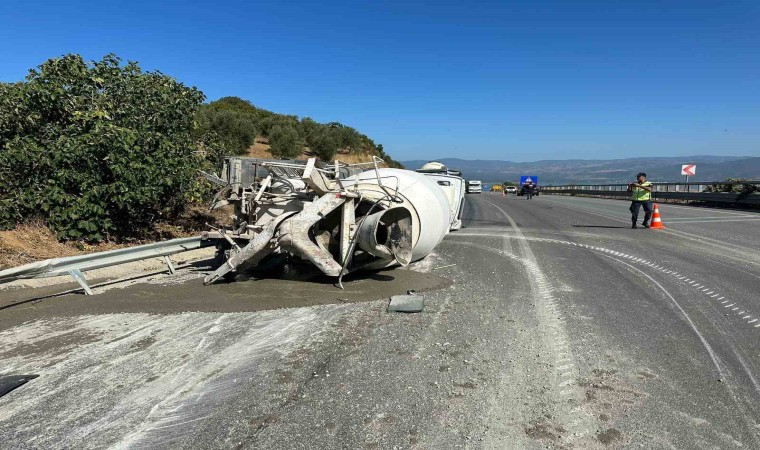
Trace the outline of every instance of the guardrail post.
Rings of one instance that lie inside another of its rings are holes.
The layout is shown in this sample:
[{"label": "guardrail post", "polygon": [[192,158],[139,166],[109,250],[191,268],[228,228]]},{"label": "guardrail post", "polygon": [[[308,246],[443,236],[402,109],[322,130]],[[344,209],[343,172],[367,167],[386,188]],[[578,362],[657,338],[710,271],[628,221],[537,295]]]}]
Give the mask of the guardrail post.
[{"label": "guardrail post", "polygon": [[88,285],[82,273],[79,269],[73,269],[68,272],[71,277],[82,287],[86,295],[93,295],[93,291],[91,289]]},{"label": "guardrail post", "polygon": [[169,255],[163,256],[166,263],[170,274],[173,275],[175,274],[175,269],[172,263],[172,261]]}]

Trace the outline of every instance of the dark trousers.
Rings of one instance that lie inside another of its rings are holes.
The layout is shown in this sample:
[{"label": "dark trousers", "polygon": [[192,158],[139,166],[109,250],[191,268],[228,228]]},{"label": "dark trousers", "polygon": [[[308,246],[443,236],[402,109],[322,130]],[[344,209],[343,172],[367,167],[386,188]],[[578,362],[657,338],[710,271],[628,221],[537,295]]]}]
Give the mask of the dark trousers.
[{"label": "dark trousers", "polygon": [[649,224],[652,214],[653,208],[653,204],[651,200],[646,201],[632,201],[630,209],[632,216],[631,220],[633,224],[637,224],[640,208],[643,206],[645,212],[644,223]]}]

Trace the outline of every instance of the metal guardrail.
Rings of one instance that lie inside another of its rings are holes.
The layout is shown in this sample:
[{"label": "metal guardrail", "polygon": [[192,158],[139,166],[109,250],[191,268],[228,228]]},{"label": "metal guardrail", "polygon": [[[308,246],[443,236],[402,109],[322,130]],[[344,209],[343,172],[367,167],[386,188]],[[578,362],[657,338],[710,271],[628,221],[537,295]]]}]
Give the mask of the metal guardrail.
[{"label": "metal guardrail", "polygon": [[[743,192],[705,192],[708,188],[718,186],[733,186],[737,185],[760,186],[760,181],[752,181],[669,183],[654,183],[653,200],[663,202],[708,202],[747,205],[760,205],[760,192],[752,192],[748,188]],[[631,195],[627,190],[627,184],[608,184],[606,185],[580,185],[542,186],[541,192],[547,194],[597,197],[623,199],[628,199]]]},{"label": "metal guardrail", "polygon": [[91,295],[92,291],[86,282],[83,272],[95,269],[117,265],[157,257],[163,257],[170,273],[174,274],[174,269],[170,255],[213,245],[213,241],[203,240],[201,236],[182,238],[138,246],[70,257],[55,258],[36,262],[0,271],[0,284],[18,279],[41,278],[68,275],[78,282],[87,294]]}]

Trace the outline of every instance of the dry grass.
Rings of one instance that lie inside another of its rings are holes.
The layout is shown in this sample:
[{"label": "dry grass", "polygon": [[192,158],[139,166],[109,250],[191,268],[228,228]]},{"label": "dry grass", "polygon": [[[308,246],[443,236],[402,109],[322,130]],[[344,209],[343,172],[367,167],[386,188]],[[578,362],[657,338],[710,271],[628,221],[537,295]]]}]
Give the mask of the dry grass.
[{"label": "dry grass", "polygon": [[369,162],[373,162],[372,156],[374,155],[368,154],[345,153],[336,155],[335,159],[339,160],[341,162],[349,164],[353,164]]},{"label": "dry grass", "polygon": [[79,255],[116,249],[174,238],[195,236],[208,229],[208,224],[219,226],[231,224],[231,212],[230,208],[209,213],[205,205],[193,205],[174,223],[158,223],[140,239],[134,239],[122,242],[103,242],[96,244],[88,244],[80,242],[59,242],[54,233],[41,223],[21,224],[12,230],[0,231],[0,270],[36,261],[53,258]]},{"label": "dry grass", "polygon": [[[254,142],[254,145],[250,146],[247,150],[246,156],[251,157],[267,159],[271,159],[273,157],[270,151],[270,146],[267,139],[262,137],[257,137]],[[339,151],[335,158],[342,162],[349,164],[353,164],[367,162],[372,162],[372,154],[364,153],[359,154],[355,153],[350,153]],[[302,154],[295,158],[296,159],[304,160],[313,156],[308,147],[304,147]]]},{"label": "dry grass", "polygon": [[44,259],[76,255],[114,249],[126,246],[125,244],[103,243],[96,245],[91,245],[80,243],[61,243],[51,231],[43,224],[23,224],[12,230],[0,231],[0,270]]}]

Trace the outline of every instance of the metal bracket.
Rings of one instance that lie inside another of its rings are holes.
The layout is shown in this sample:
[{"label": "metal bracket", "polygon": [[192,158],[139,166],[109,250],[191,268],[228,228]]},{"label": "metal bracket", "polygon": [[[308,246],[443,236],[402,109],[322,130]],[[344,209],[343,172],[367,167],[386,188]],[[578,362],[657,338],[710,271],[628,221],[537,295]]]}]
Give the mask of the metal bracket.
[{"label": "metal bracket", "polygon": [[68,272],[71,277],[81,286],[87,295],[93,295],[93,291],[91,289],[88,285],[84,276],[79,269],[73,269]]}]

